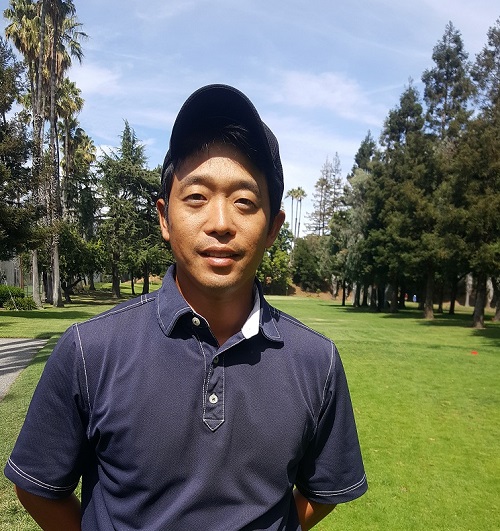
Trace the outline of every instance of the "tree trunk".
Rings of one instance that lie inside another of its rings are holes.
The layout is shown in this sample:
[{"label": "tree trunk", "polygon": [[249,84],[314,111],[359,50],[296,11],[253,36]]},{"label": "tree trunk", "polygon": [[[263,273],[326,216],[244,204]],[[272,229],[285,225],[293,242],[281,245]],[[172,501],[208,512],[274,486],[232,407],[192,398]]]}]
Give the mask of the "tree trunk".
[{"label": "tree trunk", "polygon": [[455,314],[455,305],[457,296],[458,288],[458,278],[454,277],[451,282],[450,303],[449,312],[450,316]]},{"label": "tree trunk", "polygon": [[486,301],[486,290],[487,276],[483,273],[477,274],[476,291],[476,296],[474,309],[473,316],[473,328],[480,329],[484,328],[484,312]]},{"label": "tree trunk", "polygon": [[434,283],[434,273],[432,269],[429,269],[427,274],[425,294],[424,309],[424,318],[430,320],[434,318],[433,305]]},{"label": "tree trunk", "polygon": [[386,288],[385,284],[382,284],[377,287],[377,311],[379,312],[384,311],[385,307],[385,288]]},{"label": "tree trunk", "polygon": [[370,291],[370,307],[371,309],[376,311],[377,309],[377,290],[375,285],[372,285]]},{"label": "tree trunk", "polygon": [[439,295],[438,308],[437,312],[440,314],[444,313],[443,312],[443,307],[444,291],[444,287],[441,281],[439,288]]},{"label": "tree trunk", "polygon": [[344,277],[342,280],[342,304],[340,305],[345,306],[346,304],[346,282]]},{"label": "tree trunk", "polygon": [[469,307],[470,305],[470,295],[472,291],[473,282],[472,281],[472,276],[469,272],[466,277],[466,290],[465,307]]},{"label": "tree trunk", "polygon": [[45,295],[45,299],[46,303],[51,304],[52,304],[53,300],[52,285],[52,276],[50,272],[44,271],[43,272],[42,276],[43,280],[43,283]]},{"label": "tree trunk", "polygon": [[402,310],[406,308],[406,303],[405,299],[406,293],[406,284],[404,280],[403,280],[400,287],[399,296],[398,309]]},{"label": "tree trunk", "polygon": [[135,296],[135,289],[134,276],[134,272],[132,271],[130,271],[130,275],[131,289],[131,294]]},{"label": "tree trunk", "polygon": [[368,307],[368,297],[369,287],[368,283],[365,283],[363,287],[363,295],[361,305],[363,307]]},{"label": "tree trunk", "polygon": [[150,290],[150,285],[149,278],[150,270],[149,265],[150,264],[146,263],[144,269],[144,279],[143,286],[142,295],[148,294]]},{"label": "tree trunk", "polygon": [[396,282],[393,282],[391,286],[392,292],[389,311],[392,313],[397,313],[398,311],[399,302],[398,293],[399,293],[398,286]]},{"label": "tree trunk", "polygon": [[52,248],[52,269],[53,275],[52,282],[53,280],[52,288],[53,298],[52,302],[54,307],[63,307],[64,305],[61,292],[60,275],[59,248],[59,236],[56,232],[53,237]]},{"label": "tree trunk", "polygon": [[496,322],[500,321],[500,277],[496,278],[492,277],[492,281],[494,290],[494,297],[496,301],[495,308],[495,316],[491,319],[495,322]]},{"label": "tree trunk", "polygon": [[361,303],[360,304],[361,296],[361,285],[358,281],[355,286],[355,293],[353,306],[356,307],[360,307]]},{"label": "tree trunk", "polygon": [[121,298],[120,285],[120,275],[118,266],[119,260],[119,256],[117,256],[117,253],[113,253],[112,274],[112,294],[113,298]]},{"label": "tree trunk", "polygon": [[40,295],[40,285],[38,265],[38,252],[35,248],[32,252],[32,290],[33,292],[32,296],[35,303],[38,308],[42,308],[42,303]]}]

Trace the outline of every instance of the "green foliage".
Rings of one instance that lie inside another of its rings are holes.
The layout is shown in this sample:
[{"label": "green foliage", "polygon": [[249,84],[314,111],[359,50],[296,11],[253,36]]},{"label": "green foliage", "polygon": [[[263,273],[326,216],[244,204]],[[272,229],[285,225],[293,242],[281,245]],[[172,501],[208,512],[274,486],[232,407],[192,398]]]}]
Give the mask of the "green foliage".
[{"label": "green foliage", "polygon": [[5,301],[4,305],[5,310],[22,310],[26,311],[37,310],[37,306],[35,302],[32,297],[25,297],[23,293],[22,297],[17,296],[6,301]]},{"label": "green foliage", "polygon": [[0,305],[5,307],[5,303],[13,297],[16,299],[19,298],[23,298],[25,295],[23,289],[18,287],[5,285],[6,284],[0,284]]},{"label": "green foliage", "polygon": [[282,227],[272,247],[266,251],[257,272],[257,277],[262,283],[265,293],[272,294],[286,294],[289,283],[291,279],[290,253],[293,236],[289,228],[289,224],[285,223]]},{"label": "green foliage", "polygon": [[[172,260],[171,254],[164,251],[156,213],[155,200],[160,184],[160,169],[148,170],[145,167],[144,145],[140,143],[131,127],[125,121],[125,128],[121,136],[121,146],[115,151],[104,156],[99,165],[103,201],[106,208],[106,217],[98,230],[105,247],[107,270],[114,278],[113,282],[115,293],[118,289],[120,274],[129,273],[133,275],[148,277],[150,272],[165,268]],[[162,255],[166,258],[158,263],[158,258]]]},{"label": "green foliage", "polygon": [[0,260],[8,260],[15,254],[27,249],[31,239],[34,214],[34,209],[27,201],[30,186],[28,170],[25,165],[28,160],[30,144],[23,116],[17,115],[5,118],[11,114],[13,103],[21,97],[24,89],[22,81],[23,67],[21,63],[16,60],[12,51],[4,39],[0,38],[0,117],[0,183]]},{"label": "green foliage", "polygon": [[296,240],[292,255],[293,269],[293,282],[299,285],[305,291],[313,292],[325,290],[329,284],[329,279],[322,274],[321,265],[322,261],[321,259],[324,254],[324,249],[323,245],[326,239],[315,235],[310,235]]}]

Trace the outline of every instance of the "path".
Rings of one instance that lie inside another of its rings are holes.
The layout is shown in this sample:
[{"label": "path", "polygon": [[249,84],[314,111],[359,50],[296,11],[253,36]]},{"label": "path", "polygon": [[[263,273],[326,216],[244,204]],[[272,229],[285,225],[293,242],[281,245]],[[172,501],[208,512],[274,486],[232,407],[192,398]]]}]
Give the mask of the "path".
[{"label": "path", "polygon": [[0,401],[5,397],[11,385],[20,373],[29,363],[38,351],[46,344],[47,340],[26,339],[18,338],[13,339],[9,338],[0,338]]}]

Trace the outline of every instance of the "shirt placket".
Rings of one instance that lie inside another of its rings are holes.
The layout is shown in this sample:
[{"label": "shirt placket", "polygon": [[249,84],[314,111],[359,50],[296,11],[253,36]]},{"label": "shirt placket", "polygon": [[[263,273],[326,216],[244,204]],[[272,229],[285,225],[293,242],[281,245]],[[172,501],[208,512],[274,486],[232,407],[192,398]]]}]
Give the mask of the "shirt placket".
[{"label": "shirt placket", "polygon": [[203,421],[210,430],[214,431],[223,424],[224,420],[225,384],[224,358],[223,354],[218,352],[218,346],[207,324],[202,318],[195,315],[192,319],[193,327],[203,353],[205,365],[205,375],[203,389]]}]

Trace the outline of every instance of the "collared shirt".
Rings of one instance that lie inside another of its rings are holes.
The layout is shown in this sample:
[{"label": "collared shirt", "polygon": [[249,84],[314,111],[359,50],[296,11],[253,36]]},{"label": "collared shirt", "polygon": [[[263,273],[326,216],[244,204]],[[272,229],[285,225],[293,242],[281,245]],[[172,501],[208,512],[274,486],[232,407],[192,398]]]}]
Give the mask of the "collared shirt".
[{"label": "collared shirt", "polygon": [[47,363],[5,473],[17,485],[34,494],[56,499],[70,494],[82,477],[82,530],[172,530],[300,529],[292,494],[294,483],[309,500],[327,503],[342,503],[362,495],[367,487],[347,384],[339,356],[333,342],[267,304],[258,283],[253,315],[259,315],[257,335],[244,330],[253,323],[251,315],[242,330],[219,347],[206,320],[191,309],[176,287],[173,267],[169,270],[159,291],[122,304],[94,319],[70,328],[60,340]]}]

